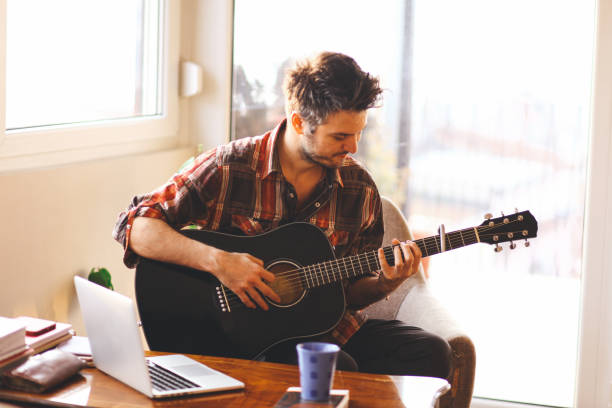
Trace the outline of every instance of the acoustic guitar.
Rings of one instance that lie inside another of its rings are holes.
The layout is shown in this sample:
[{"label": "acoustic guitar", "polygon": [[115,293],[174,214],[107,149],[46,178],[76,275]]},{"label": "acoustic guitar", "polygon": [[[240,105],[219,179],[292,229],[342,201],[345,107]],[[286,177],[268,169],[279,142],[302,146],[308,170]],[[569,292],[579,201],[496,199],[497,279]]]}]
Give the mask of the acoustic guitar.
[{"label": "acoustic guitar", "polygon": [[[151,350],[247,358],[256,358],[272,346],[289,339],[305,338],[323,334],[334,328],[344,314],[346,306],[344,290],[341,281],[369,274],[380,269],[377,251],[337,259],[324,233],[317,227],[308,223],[299,222],[285,225],[258,236],[240,236],[201,230],[184,230],[180,232],[191,238],[226,251],[249,253],[263,261],[266,269],[275,274],[275,281],[270,285],[282,300],[277,303],[268,299],[269,310],[247,308],[235,294],[209,273],[180,266],[143,258],[137,267],[135,284],[137,303],[146,339]],[[501,250],[500,243],[509,242],[512,249],[516,246],[516,241],[537,237],[537,222],[528,210],[496,218],[490,218],[477,226],[415,240],[424,257],[478,243],[494,244],[496,251]],[[383,247],[385,256],[390,265],[394,265],[393,246]]]}]

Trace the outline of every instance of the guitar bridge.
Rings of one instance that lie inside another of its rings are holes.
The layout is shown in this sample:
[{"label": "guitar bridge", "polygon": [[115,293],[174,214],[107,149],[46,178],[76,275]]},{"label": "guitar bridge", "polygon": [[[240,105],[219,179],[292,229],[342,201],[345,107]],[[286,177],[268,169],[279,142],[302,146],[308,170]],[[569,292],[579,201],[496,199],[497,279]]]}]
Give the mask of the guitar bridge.
[{"label": "guitar bridge", "polygon": [[222,312],[231,312],[231,309],[227,300],[226,292],[224,287],[225,286],[221,285],[214,288],[216,289],[217,299],[218,305]]}]

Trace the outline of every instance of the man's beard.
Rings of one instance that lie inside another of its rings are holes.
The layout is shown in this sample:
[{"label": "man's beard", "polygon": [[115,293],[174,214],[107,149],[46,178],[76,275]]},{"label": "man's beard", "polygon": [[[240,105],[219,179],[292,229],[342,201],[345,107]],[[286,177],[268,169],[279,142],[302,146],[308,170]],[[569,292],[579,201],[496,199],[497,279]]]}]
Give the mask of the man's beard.
[{"label": "man's beard", "polygon": [[[302,158],[309,162],[323,167],[327,169],[335,169],[341,167],[343,162],[337,163],[328,157],[315,154],[313,151],[311,140],[307,135],[308,141],[303,142],[300,147],[300,154]],[[341,155],[347,154],[349,152],[346,152]]]}]

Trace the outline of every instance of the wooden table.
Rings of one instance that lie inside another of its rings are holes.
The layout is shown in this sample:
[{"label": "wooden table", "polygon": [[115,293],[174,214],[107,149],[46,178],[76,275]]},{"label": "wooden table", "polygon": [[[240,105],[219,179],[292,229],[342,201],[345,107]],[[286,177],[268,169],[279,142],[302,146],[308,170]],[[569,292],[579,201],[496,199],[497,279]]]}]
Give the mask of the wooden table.
[{"label": "wooden table", "polygon": [[[193,407],[197,406],[216,407],[272,407],[289,386],[299,386],[299,374],[297,366],[226,358],[190,355],[190,357],[244,382],[246,386],[244,390],[204,394],[199,396],[183,397],[161,400],[152,400],[135,390],[94,368],[83,369],[78,377],[61,388],[45,394],[31,394],[22,392],[0,389],[0,400],[24,402],[58,406],[119,407]],[[439,378],[377,375],[342,371],[336,371],[333,388],[350,390],[350,408],[433,407],[437,398],[450,388],[448,382]],[[160,355],[165,353],[147,353],[151,355]]]}]

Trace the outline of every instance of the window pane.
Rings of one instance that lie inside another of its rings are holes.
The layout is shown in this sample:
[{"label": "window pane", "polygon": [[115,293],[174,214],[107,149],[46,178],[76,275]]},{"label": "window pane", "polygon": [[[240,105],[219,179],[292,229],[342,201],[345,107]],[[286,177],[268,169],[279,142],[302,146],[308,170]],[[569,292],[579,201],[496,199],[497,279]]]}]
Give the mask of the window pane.
[{"label": "window pane", "polygon": [[6,128],[11,129],[158,114],[158,53],[159,5],[158,1],[128,0],[84,1],[79,0],[7,0]]},{"label": "window pane", "polygon": [[[514,208],[531,211],[539,222],[538,236],[527,249],[520,241],[514,251],[505,244],[502,253],[494,253],[490,246],[476,245],[425,259],[430,287],[474,340],[477,352],[475,396],[553,406],[572,406],[577,346],[583,208],[584,207],[594,13],[594,0],[559,2],[548,0],[506,2],[486,0],[447,1],[439,0],[373,1],[311,1],[306,8],[301,1],[278,0],[262,2],[235,0],[233,119],[233,137],[257,135],[275,126],[283,115],[280,83],[289,58],[324,50],[344,52],[354,57],[364,69],[380,76],[385,91],[383,108],[371,110],[357,156],[372,172],[381,192],[401,205],[416,235],[434,235],[442,222],[448,231],[481,224],[484,213],[514,212]],[[261,24],[261,14],[275,24]]]}]

